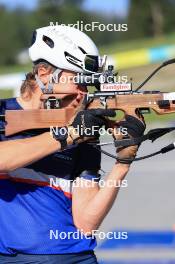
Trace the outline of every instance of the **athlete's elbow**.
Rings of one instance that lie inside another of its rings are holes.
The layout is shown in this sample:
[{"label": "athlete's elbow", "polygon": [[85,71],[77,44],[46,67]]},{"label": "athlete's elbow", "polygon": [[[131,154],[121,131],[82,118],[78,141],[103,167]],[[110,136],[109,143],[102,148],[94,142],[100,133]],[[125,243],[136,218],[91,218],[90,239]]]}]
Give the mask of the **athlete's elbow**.
[{"label": "athlete's elbow", "polygon": [[77,229],[79,229],[81,232],[90,234],[94,232],[99,227],[99,223],[87,220],[87,219],[83,217],[75,218],[74,216],[74,223]]},{"label": "athlete's elbow", "polygon": [[7,164],[9,163],[5,160],[4,161],[1,157],[0,164],[0,173],[7,173],[15,169],[15,167]]},{"label": "athlete's elbow", "polygon": [[79,224],[75,224],[76,228],[81,232],[85,234],[89,234],[89,235],[93,233],[95,232],[93,231],[97,230],[97,228],[94,224],[94,226],[86,224],[80,223]]},{"label": "athlete's elbow", "polygon": [[3,160],[0,160],[0,173],[8,172],[7,171],[7,167],[5,163],[4,164]]}]

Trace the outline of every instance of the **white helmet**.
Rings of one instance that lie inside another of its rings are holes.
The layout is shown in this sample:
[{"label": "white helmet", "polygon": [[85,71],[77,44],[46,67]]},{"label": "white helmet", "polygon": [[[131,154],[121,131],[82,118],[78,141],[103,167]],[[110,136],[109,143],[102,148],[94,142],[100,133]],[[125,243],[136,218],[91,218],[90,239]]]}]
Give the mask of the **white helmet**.
[{"label": "white helmet", "polygon": [[48,62],[54,66],[59,69],[63,69],[73,71],[79,73],[93,73],[98,71],[99,65],[99,55],[98,50],[96,46],[92,40],[84,33],[77,29],[69,26],[55,25],[57,26],[49,26],[37,29],[33,34],[32,45],[29,49],[29,55],[31,59],[34,63],[38,61],[43,60]]}]

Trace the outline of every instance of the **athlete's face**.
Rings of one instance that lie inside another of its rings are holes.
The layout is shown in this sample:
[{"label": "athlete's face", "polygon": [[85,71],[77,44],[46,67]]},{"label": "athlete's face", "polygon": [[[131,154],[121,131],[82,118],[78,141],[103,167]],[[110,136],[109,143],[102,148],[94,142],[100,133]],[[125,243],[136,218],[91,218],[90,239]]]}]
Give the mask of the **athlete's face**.
[{"label": "athlete's face", "polygon": [[[63,103],[62,102],[63,107],[77,107],[77,106],[83,98],[84,96],[87,92],[87,88],[84,86],[78,85],[76,82],[74,77],[78,74],[75,73],[70,71],[64,70],[59,74],[58,78],[56,77],[52,78],[52,81],[54,81],[53,88],[53,92],[59,94],[60,94],[60,99],[64,98],[66,99],[62,101]],[[44,75],[39,76],[42,82],[47,86],[52,75],[51,76],[52,73],[46,71]],[[75,94],[74,97],[67,97],[67,99],[64,97],[66,97],[66,94]]]},{"label": "athlete's face", "polygon": [[63,93],[62,97],[60,94],[60,98],[64,98],[65,95],[63,94],[71,93],[75,94],[74,98],[69,98],[69,100],[63,100],[63,102],[62,104],[64,107],[69,106],[73,107],[77,107],[80,102],[83,98],[84,96],[87,92],[87,88],[83,86],[78,85],[75,81],[75,79],[76,73],[70,71],[66,71],[66,69],[64,72],[63,70],[59,76],[59,82],[54,84],[54,93]]}]

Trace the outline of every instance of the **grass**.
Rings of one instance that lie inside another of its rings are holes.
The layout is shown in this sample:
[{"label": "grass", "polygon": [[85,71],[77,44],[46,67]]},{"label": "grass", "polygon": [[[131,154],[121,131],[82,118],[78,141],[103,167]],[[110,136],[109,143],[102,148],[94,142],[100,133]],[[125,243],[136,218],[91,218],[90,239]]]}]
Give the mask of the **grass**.
[{"label": "grass", "polygon": [[[160,123],[175,122],[175,113],[162,115],[158,115],[153,111],[151,111],[150,114],[144,114],[144,118],[146,123],[149,124],[147,123],[152,123],[157,122],[155,123]],[[114,120],[117,120],[115,119],[120,120],[123,118],[124,114],[122,111],[117,111],[117,114],[115,118],[110,118]]]},{"label": "grass", "polygon": [[100,47],[100,53],[103,54],[110,54],[118,52],[127,51],[143,48],[149,48],[158,46],[165,45],[175,44],[175,33],[172,34],[166,35],[165,35],[161,37],[151,38],[146,38],[133,40],[129,40],[119,41],[110,45]]},{"label": "grass", "polygon": [[32,63],[28,63],[30,64],[22,65],[14,65],[4,66],[0,66],[0,74],[16,73],[21,72],[27,72],[31,71],[32,67]]},{"label": "grass", "polygon": [[7,90],[0,89],[0,99],[7,98],[9,98],[13,96],[13,90],[11,89],[5,89]]}]

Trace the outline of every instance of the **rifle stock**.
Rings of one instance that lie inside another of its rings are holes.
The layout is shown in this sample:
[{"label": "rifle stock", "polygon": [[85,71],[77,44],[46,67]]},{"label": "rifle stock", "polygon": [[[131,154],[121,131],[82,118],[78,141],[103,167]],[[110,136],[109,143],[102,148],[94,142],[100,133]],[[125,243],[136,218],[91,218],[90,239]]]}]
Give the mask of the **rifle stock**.
[{"label": "rifle stock", "polygon": [[5,135],[8,136],[24,131],[31,129],[37,129],[48,128],[51,126],[57,126],[61,127],[66,125],[73,116],[75,111],[75,109],[71,107],[72,108],[58,109],[54,109],[46,110],[48,109],[28,110],[7,110],[5,114],[5,119],[6,123],[5,130]]},{"label": "rifle stock", "polygon": [[[149,109],[147,108],[154,110],[157,114],[162,115],[164,114],[175,113],[175,101],[173,100],[168,100],[169,102],[168,103],[170,104],[167,104],[167,100],[164,100],[164,93],[150,94],[144,94],[139,93],[139,94],[116,95],[115,98],[107,98],[106,100],[107,108],[113,109],[120,110],[127,114],[134,114],[136,109]],[[88,109],[95,108],[102,108],[101,103],[99,99],[94,99],[94,101],[89,105]]]},{"label": "rifle stock", "polygon": [[[119,110],[123,111],[125,114],[136,115],[136,109],[150,109],[154,110],[157,114],[162,115],[171,113],[175,113],[175,98],[171,98],[173,100],[166,100],[168,93],[163,93],[159,92],[153,93],[143,93],[123,94],[107,93],[106,93],[104,97],[104,93],[97,93],[88,95],[90,99],[85,109],[105,108]],[[56,126],[60,127],[68,125],[78,110],[72,107],[71,107],[67,107],[63,109],[49,109],[27,110],[7,110],[5,113],[5,119],[6,123],[5,130],[5,135],[8,136],[24,131],[31,129],[37,129],[48,128],[51,126]],[[83,109],[80,105],[78,108]],[[51,95],[47,94],[48,98]]]}]

